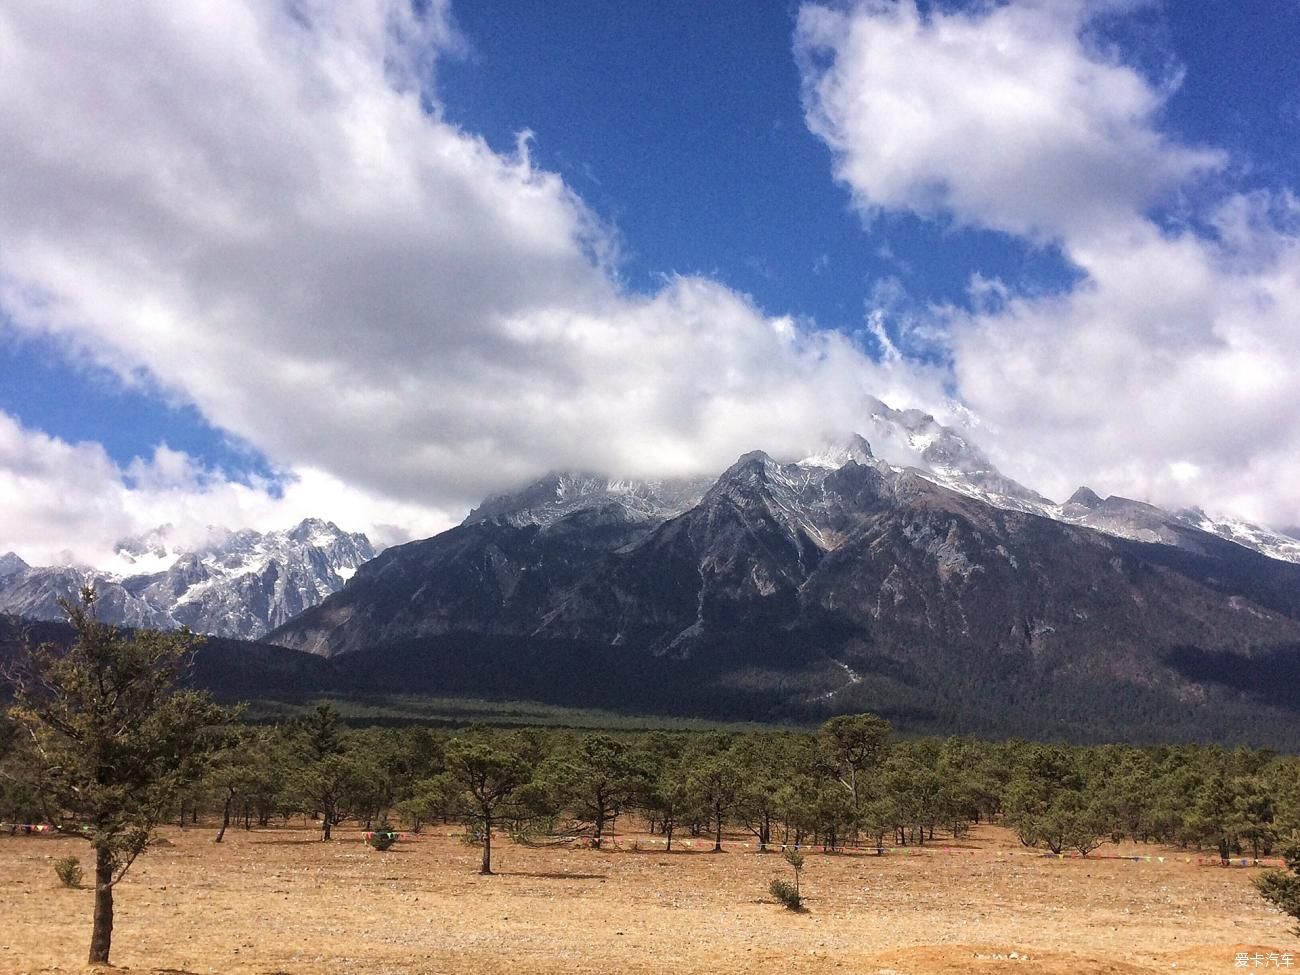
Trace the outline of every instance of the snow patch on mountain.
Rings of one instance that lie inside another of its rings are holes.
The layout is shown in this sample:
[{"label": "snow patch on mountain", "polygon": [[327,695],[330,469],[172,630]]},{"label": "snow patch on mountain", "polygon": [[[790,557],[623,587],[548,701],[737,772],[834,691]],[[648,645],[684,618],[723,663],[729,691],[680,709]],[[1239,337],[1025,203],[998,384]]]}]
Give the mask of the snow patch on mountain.
[{"label": "snow patch on mountain", "polygon": [[1200,509],[1186,509],[1175,514],[1179,521],[1252,549],[1279,560],[1300,563],[1300,539],[1280,531],[1276,531],[1240,519],[1228,518],[1212,518]]},{"label": "snow patch on mountain", "polygon": [[868,441],[858,434],[851,434],[840,441],[827,440],[810,454],[797,462],[798,466],[838,470],[850,462],[868,465],[874,460],[872,449]]}]

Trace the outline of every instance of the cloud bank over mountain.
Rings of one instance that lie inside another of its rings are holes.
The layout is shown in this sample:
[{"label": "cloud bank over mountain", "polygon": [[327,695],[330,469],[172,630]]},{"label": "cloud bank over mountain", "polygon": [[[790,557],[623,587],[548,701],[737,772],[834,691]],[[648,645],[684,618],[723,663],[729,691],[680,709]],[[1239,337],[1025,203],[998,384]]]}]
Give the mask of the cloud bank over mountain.
[{"label": "cloud bank over mountain", "polygon": [[600,470],[641,477],[714,472],[754,445],[795,455],[826,432],[855,429],[871,396],[959,421],[969,406],[984,424],[978,436],[1009,474],[1063,496],[1084,479],[1107,491],[1236,508],[1256,518],[1295,522],[1300,503],[1295,362],[1300,285],[1294,197],[1221,193],[1211,209],[1170,207],[1184,189],[1233,167],[1220,149],[1186,145],[1160,131],[1160,112],[1178,77],[1152,81],[1088,38],[1098,4],[1036,2],[921,15],[910,3],[802,8],[795,38],[810,126],[833,149],[834,171],[866,218],[896,210],[1011,234],[1061,251],[1083,280],[1063,294],[1020,294],[1004,282],[979,280],[971,308],[925,307],[918,325],[929,355],[869,355],[855,339],[794,316],[772,316],[718,279],[668,274],[654,293],[633,293],[619,278],[620,236],[558,175],[534,164],[527,132],[508,153],[447,120],[436,85],[439,61],[463,49],[446,3],[345,2],[181,4],[145,0],[126,9],[65,3],[0,11],[0,60],[10,81],[0,92],[0,327],[50,337],[132,382],[151,382],[266,456],[281,478],[236,482],[167,447],[124,467],[94,444],[72,444],[0,416],[0,489],[6,545],[39,562],[62,550],[92,561],[115,539],[161,522],[279,527],[315,513],[384,542],[449,526],[477,499],[555,469]]},{"label": "cloud bank over mountain", "polygon": [[[251,2],[215,5],[145,2],[123,11],[70,5],[0,14],[0,54],[13,81],[0,96],[0,126],[7,164],[0,173],[1,301],[15,328],[53,333],[129,378],[141,370],[305,483],[330,478],[383,504],[419,507],[412,530],[450,521],[474,500],[556,466],[642,473],[713,470],[756,440],[794,449],[809,428],[849,426],[865,393],[911,393],[916,373],[872,361],[847,339],[787,318],[768,318],[741,295],[710,279],[673,277],[654,295],[625,294],[616,275],[617,238],[558,177],[531,164],[526,134],[509,156],[441,119],[434,77],[437,57],[457,44],[443,4],[418,17],[405,2],[279,5]],[[373,531],[362,504],[354,514],[341,497],[324,513],[345,525]],[[77,451],[10,426],[23,452]],[[206,518],[223,514],[211,495],[244,495],[233,484],[199,486]],[[119,488],[112,505],[156,507],[154,498]],[[54,511],[41,530],[58,533],[68,512]],[[113,471],[96,488],[112,495]]]}]

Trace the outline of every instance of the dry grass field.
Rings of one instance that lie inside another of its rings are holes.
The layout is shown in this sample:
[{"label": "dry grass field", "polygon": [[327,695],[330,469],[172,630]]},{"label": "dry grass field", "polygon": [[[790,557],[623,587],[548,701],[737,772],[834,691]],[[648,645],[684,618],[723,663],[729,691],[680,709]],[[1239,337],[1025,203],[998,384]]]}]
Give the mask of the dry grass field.
[{"label": "dry grass field", "polygon": [[[321,844],[309,830],[231,831],[218,847],[209,828],[171,829],[165,846],[142,857],[118,889],[113,959],[119,969],[142,973],[255,973],[259,975],[489,973],[846,973],[877,975],[982,972],[1224,973],[1238,970],[1237,953],[1259,954],[1260,968],[1282,968],[1290,951],[1300,971],[1300,945],[1287,919],[1261,901],[1248,882],[1256,870],[1197,866],[1175,851],[1142,849],[1170,857],[1164,863],[1031,857],[1003,830],[983,826],[959,847],[939,845],[921,855],[810,854],[804,872],[807,913],[788,913],[767,895],[768,880],[790,874],[781,857],[745,851],[738,835],[730,852],[664,851],[612,850],[521,847],[502,839],[496,847],[498,876],[477,876],[478,852],[441,830],[377,853],[346,829],[333,844]],[[51,860],[74,853],[89,867],[86,845],[70,838],[0,837],[0,972],[85,972],[92,893],[60,887]]]}]

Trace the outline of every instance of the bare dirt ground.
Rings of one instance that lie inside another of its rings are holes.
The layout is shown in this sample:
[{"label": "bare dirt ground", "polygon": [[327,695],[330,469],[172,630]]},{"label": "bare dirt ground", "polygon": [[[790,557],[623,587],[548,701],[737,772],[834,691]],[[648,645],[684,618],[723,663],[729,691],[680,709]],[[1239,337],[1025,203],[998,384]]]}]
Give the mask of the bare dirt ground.
[{"label": "bare dirt ground", "polygon": [[[1177,850],[1103,847],[1099,852],[1165,855],[1165,863],[1031,857],[1003,830],[982,826],[959,845],[936,844],[920,855],[809,854],[804,872],[805,914],[784,911],[766,893],[769,880],[791,874],[779,856],[746,850],[739,834],[724,855],[708,854],[699,840],[690,851],[632,850],[630,837],[620,837],[621,850],[527,848],[502,839],[495,847],[498,876],[477,876],[479,851],[438,828],[382,854],[367,847],[357,831],[340,830],[336,841],[322,845],[310,829],[232,830],[218,847],[212,829],[167,831],[171,844],[145,854],[118,888],[113,960],[120,969],[144,973],[255,973],[259,975],[361,975],[577,973],[851,973],[897,975],[979,972],[1071,973],[1232,972],[1244,951],[1248,968],[1300,968],[1300,940],[1290,933],[1291,921],[1259,899],[1249,882],[1257,870],[1199,866]],[[60,887],[52,860],[72,853],[90,868],[87,844],[70,837],[0,837],[0,973],[86,972],[92,892]]]}]

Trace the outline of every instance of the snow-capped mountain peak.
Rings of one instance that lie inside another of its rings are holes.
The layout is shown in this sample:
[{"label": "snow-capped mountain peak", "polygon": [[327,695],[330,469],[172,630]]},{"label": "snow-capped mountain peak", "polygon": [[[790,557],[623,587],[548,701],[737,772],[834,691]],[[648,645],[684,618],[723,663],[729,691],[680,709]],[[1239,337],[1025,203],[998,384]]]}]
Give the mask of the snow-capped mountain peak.
[{"label": "snow-capped mountain peak", "polygon": [[958,430],[941,424],[931,415],[915,409],[895,410],[876,398],[869,398],[870,414],[864,426],[864,433],[876,456],[896,468],[911,468],[924,477],[947,488],[1003,508],[1043,513],[1052,502],[1001,473],[983,451]]},{"label": "snow-capped mountain peak", "polygon": [[870,443],[859,434],[854,433],[843,439],[823,442],[818,448],[797,462],[799,466],[824,468],[836,470],[851,462],[862,464],[870,464],[874,458]]},{"label": "snow-capped mountain peak", "polygon": [[114,562],[100,567],[104,570],[115,574],[128,575],[148,574],[165,571],[173,565],[184,549],[172,539],[173,527],[166,523],[138,536],[120,539],[114,546]]},{"label": "snow-capped mountain peak", "polygon": [[[1204,546],[1204,538],[1186,529],[1208,533],[1276,559],[1300,563],[1300,539],[1238,518],[1211,516],[1196,508],[1170,512],[1149,503],[1113,495],[1104,499],[1089,487],[1081,487],[1063,504],[1056,503],[1001,473],[988,457],[962,432],[939,423],[934,417],[918,410],[895,410],[877,399],[870,399],[870,414],[863,428],[867,441],[866,458],[853,457],[859,463],[886,463],[895,468],[909,468],[928,480],[996,507],[1035,514],[1132,540],[1197,549]],[[799,464],[820,467],[834,467],[844,454],[833,449],[817,451]]]}]

